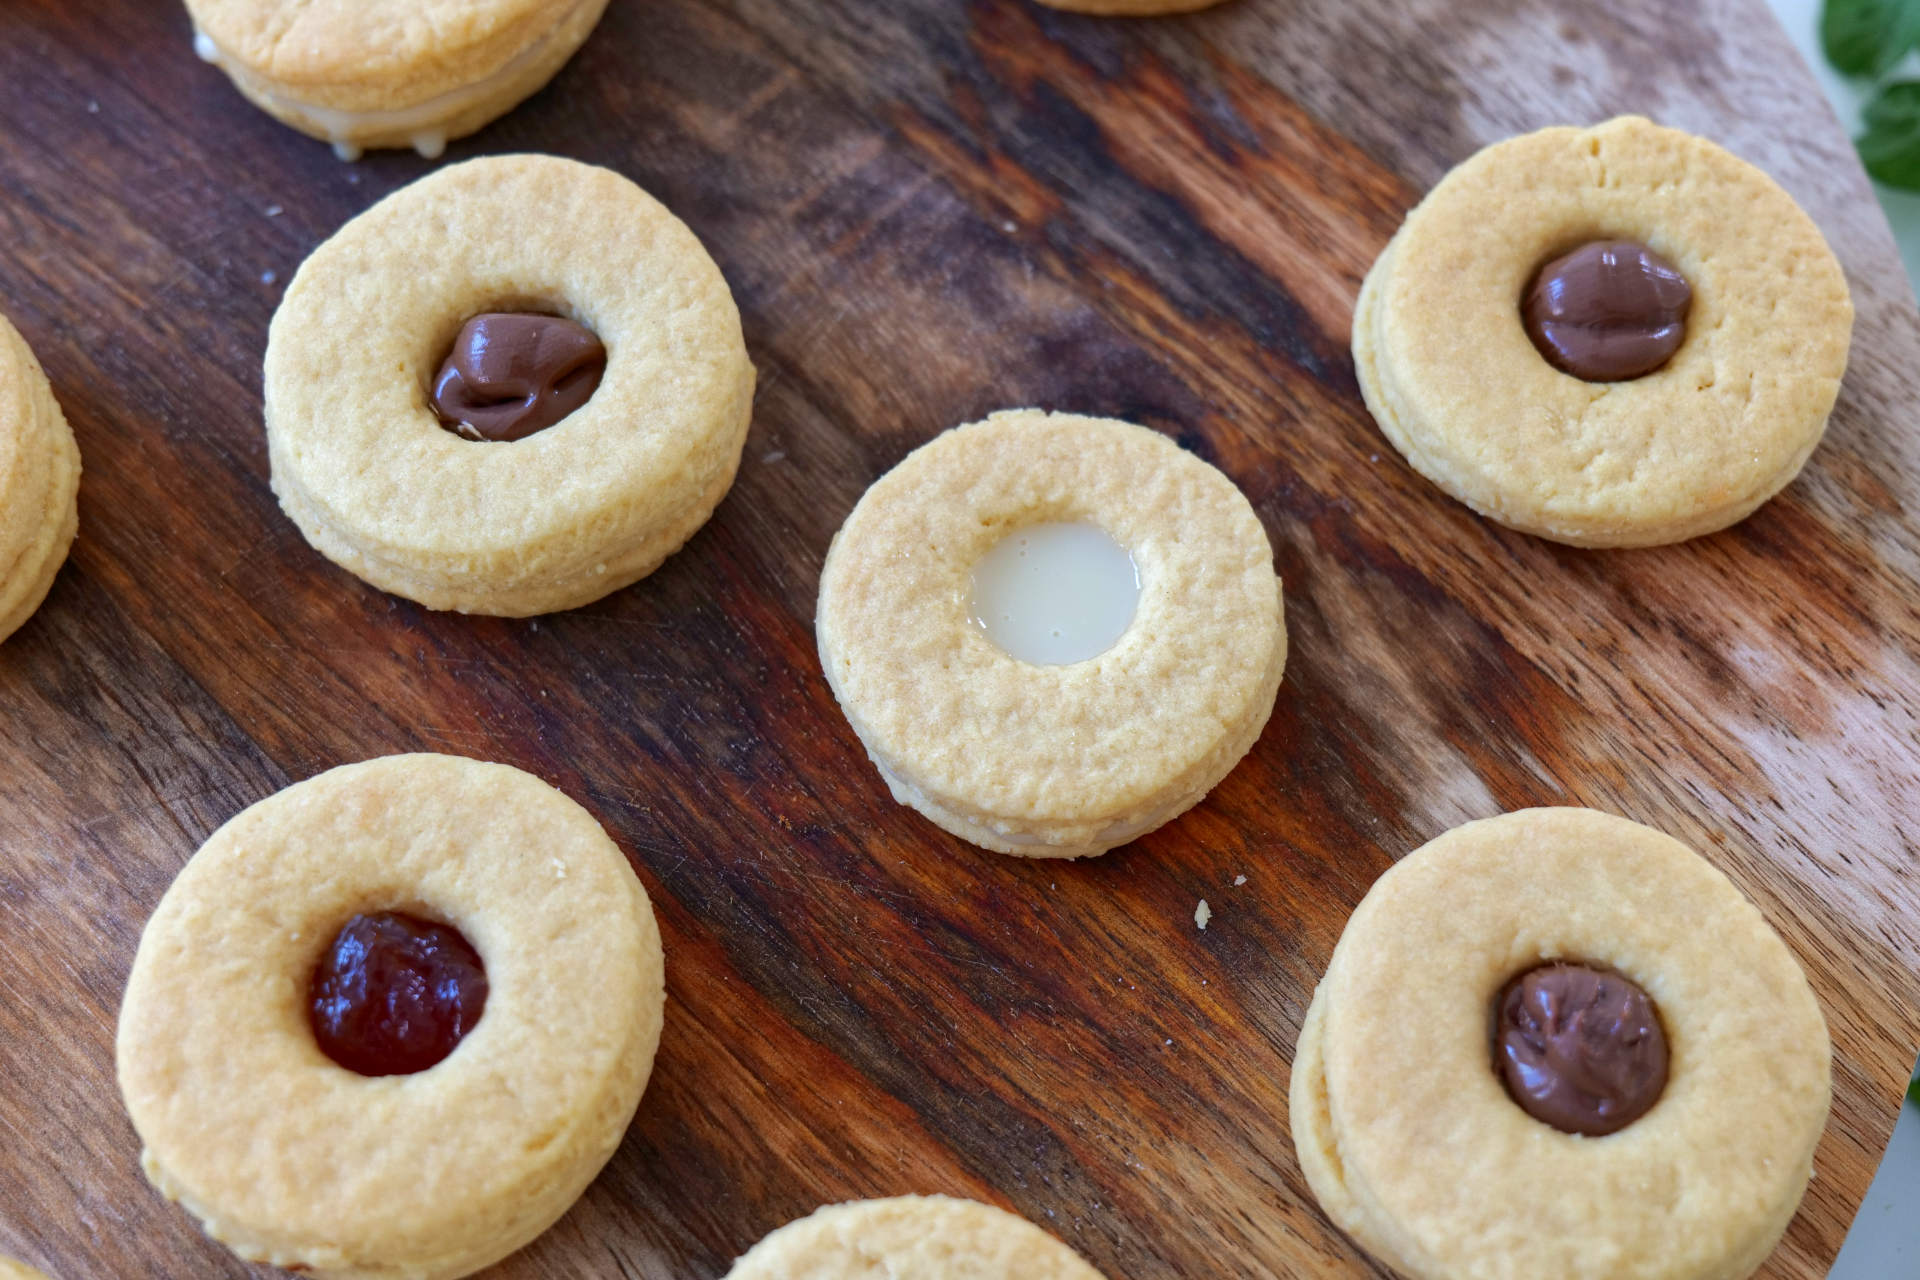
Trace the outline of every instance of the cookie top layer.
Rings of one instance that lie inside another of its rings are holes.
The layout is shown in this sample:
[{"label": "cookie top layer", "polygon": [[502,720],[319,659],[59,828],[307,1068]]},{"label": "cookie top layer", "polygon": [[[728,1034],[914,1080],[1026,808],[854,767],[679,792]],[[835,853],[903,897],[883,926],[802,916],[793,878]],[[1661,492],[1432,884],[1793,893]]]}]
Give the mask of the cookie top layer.
[{"label": "cookie top layer", "polygon": [[561,23],[586,0],[186,0],[197,29],[227,58],[249,73],[322,103],[365,110],[411,101],[492,76]]},{"label": "cookie top layer", "polygon": [[[1551,128],[1491,146],[1459,166],[1412,212],[1377,267],[1356,320],[1355,347],[1389,432],[1418,469],[1485,514],[1528,531],[1576,543],[1630,545],[1688,537],[1735,521],[1793,478],[1824,432],[1847,363],[1853,310],[1842,270],[1815,224],[1768,175],[1705,139],[1630,116],[1591,129]],[[1554,369],[1535,349],[1521,320],[1520,301],[1544,262],[1597,239],[1644,243],[1679,268],[1695,291],[1685,340],[1667,365],[1635,381],[1593,384]]]},{"label": "cookie top layer", "polygon": [[[1008,412],[946,432],[915,451],[867,491],[836,537],[822,575],[817,619],[824,665],[843,708],[880,766],[944,807],[981,822],[1092,824],[1165,821],[1169,799],[1195,800],[1189,779],[1205,774],[1202,791],[1241,755],[1270,710],[1286,648],[1279,587],[1266,534],[1248,501],[1226,476],[1156,432],[1114,420],[1027,411]],[[1068,667],[1030,665],[1004,653],[967,617],[973,566],[1008,533],[1051,521],[1097,525],[1134,557],[1142,583],[1133,622],[1109,650]],[[1215,758],[1229,741],[1237,749],[1223,767]]]},{"label": "cookie top layer", "polygon": [[[445,578],[448,598],[426,598],[433,607],[480,607],[486,594],[585,577],[698,507],[703,518],[736,468],[750,413],[754,377],[728,284],[691,231],[640,187],[613,171],[553,157],[520,155],[479,159],[444,168],[382,200],[314,251],[295,276],[271,324],[265,364],[265,413],[277,492],[291,509],[335,532],[361,555],[423,579]],[[471,442],[443,429],[429,402],[431,381],[465,321],[487,311],[534,311],[566,316],[592,329],[607,349],[605,376],[586,405],[552,428],[513,443]]]},{"label": "cookie top layer", "polygon": [[[464,1274],[516,1247],[555,1218],[613,1150],[645,1083],[662,1022],[663,960],[653,913],[625,858],[587,811],[542,781],[510,767],[439,755],[401,755],[335,769],[254,804],[216,831],[174,880],[144,931],[120,1015],[118,1077],[150,1178],[244,1256],[345,1274]],[[446,1060],[418,1074],[368,1078],[325,1058],[308,1024],[309,977],[322,951],[353,914],[404,909],[455,925],[483,958],[490,989],[484,1016]]]},{"label": "cookie top layer", "polygon": [[923,1280],[1101,1280],[1099,1274],[1068,1247],[1033,1224],[997,1208],[967,1200],[938,1196],[908,1196],[827,1206],[770,1234],[736,1263],[726,1280],[894,1280],[897,1276]]},{"label": "cookie top layer", "polygon": [[[1378,881],[1347,924],[1325,979],[1316,1050],[1324,1063],[1325,1106],[1344,1190],[1334,1196],[1398,1266],[1419,1277],[1552,1276],[1596,1280],[1680,1280],[1749,1274],[1771,1248],[1802,1195],[1828,1110],[1830,1045],[1819,1007],[1794,956],[1729,879],[1674,839],[1619,818],[1582,809],[1535,809],[1466,824],[1409,855]],[[1527,1115],[1505,1092],[1491,1065],[1492,1002],[1513,976],[1557,958],[1604,966],[1628,977],[1654,999],[1672,1051],[1671,1078],[1650,1112],[1616,1134],[1593,1139],[1563,1133]]]}]

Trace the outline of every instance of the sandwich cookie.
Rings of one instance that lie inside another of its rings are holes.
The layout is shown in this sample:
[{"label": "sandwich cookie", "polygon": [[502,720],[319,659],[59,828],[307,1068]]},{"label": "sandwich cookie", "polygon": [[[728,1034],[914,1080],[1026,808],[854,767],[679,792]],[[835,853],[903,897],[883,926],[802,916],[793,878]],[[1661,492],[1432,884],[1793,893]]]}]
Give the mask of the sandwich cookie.
[{"label": "sandwich cookie", "polygon": [[265,415],[274,492],[307,539],[328,558],[375,586],[437,609],[519,617],[582,606],[649,574],[705,522],[733,482],[749,423],[755,378],[727,282],[689,229],[637,186],[611,171],[557,158],[525,155],[480,159],[445,168],[381,201],[315,250],[294,278],[271,324],[265,363]]},{"label": "sandwich cookie", "polygon": [[220,67],[248,100],[293,128],[329,142],[343,160],[357,159],[365,149],[411,147],[428,158],[439,157],[449,140],[473,133],[543,87],[584,42],[604,12],[607,0],[358,0],[350,4],[315,4],[302,0],[187,0],[198,56]]},{"label": "sandwich cookie", "polygon": [[76,442],[53,395],[50,383],[23,337],[0,315],[0,641],[22,626],[45,599],[77,533],[77,495],[81,466]]},{"label": "sandwich cookie", "polygon": [[1027,1221],[999,1209],[972,1201],[939,1196],[907,1196],[831,1205],[771,1233],[735,1263],[726,1280],[887,1280],[908,1276],[916,1280],[1101,1280],[1100,1274],[1059,1241]]},{"label": "sandwich cookie", "polygon": [[1795,478],[1824,433],[1848,360],[1853,308],[1841,266],[1812,220],[1766,174],[1705,139],[1628,116],[1594,128],[1551,128],[1491,146],[1451,172],[1408,217],[1366,278],[1354,316],[1353,351],[1361,390],[1383,432],[1417,470],[1482,515],[1519,530],[1576,546],[1609,547],[1669,543],[1721,529],[1745,517]]},{"label": "sandwich cookie", "polygon": [[544,782],[506,766],[438,755],[402,755],[335,769],[251,806],[214,833],[169,887],[142,936],[119,1015],[118,1077],[150,1181],[241,1258],[344,1280],[448,1280],[478,1271],[526,1244],[565,1213],[617,1148],[646,1085],[660,1034],[664,1001],[662,945],[648,900],[623,855],[586,811]]},{"label": "sandwich cookie", "polygon": [[816,629],[822,664],[839,704],[896,798],[962,839],[1000,852],[1039,857],[1084,857],[1129,842],[1195,805],[1252,747],[1272,709],[1287,654],[1281,588],[1267,536],[1249,502],[1226,476],[1153,431],[1112,420],[1024,410],[950,430],[914,452],[866,492],[834,539],[822,572]]},{"label": "sandwich cookie", "polygon": [[1525,1275],[1587,1280],[1743,1280],[1767,1258],[1800,1204],[1829,1108],[1831,1047],[1822,1015],[1799,964],[1756,909],[1721,873],[1675,840],[1615,816],[1570,808],[1528,810],[1458,827],[1408,856],[1378,880],[1347,924],[1306,1016],[1293,1064],[1289,1115],[1301,1167],[1327,1215],[1365,1249],[1409,1280],[1492,1280]]}]

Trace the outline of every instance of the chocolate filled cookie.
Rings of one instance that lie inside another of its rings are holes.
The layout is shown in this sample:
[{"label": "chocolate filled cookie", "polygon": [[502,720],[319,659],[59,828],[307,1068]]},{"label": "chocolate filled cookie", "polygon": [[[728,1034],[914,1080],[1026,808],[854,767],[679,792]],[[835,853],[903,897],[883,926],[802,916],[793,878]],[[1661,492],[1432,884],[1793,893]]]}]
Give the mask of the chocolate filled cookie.
[{"label": "chocolate filled cookie", "polygon": [[726,1280],[980,1280],[1102,1280],[1099,1274],[1068,1247],[1029,1222],[986,1204],[940,1196],[904,1196],[829,1206],[771,1233],[735,1263]]},{"label": "chocolate filled cookie", "polygon": [[1853,309],[1841,267],[1813,221],[1766,175],[1708,140],[1629,116],[1590,129],[1552,128],[1491,146],[1455,169],[1414,209],[1369,273],[1355,312],[1352,345],[1360,387],[1380,428],[1418,471],[1484,516],[1538,536],[1585,547],[1642,546],[1676,541],[1721,529],[1746,517],[1797,475],[1823,434],[1847,364]]},{"label": "chocolate filled cookie", "polygon": [[257,803],[215,832],[169,887],[142,935],[120,1014],[117,1074],[149,1180],[242,1258],[343,1280],[449,1280],[481,1269],[524,1245],[566,1212],[618,1146],[648,1080],[663,1020],[663,953],[649,902],[623,855],[587,812],[545,783],[510,767],[445,756],[408,754],[335,769]]},{"label": "chocolate filled cookie", "polygon": [[265,414],[274,489],[287,513],[320,552],[371,584],[434,608],[519,617],[585,605],[650,573],[704,523],[732,484],[749,424],[755,378],[727,283],[690,230],[638,187],[611,171],[549,156],[502,156],[452,165],[386,198],[316,249],[293,280],[271,324],[265,364]]},{"label": "chocolate filled cookie", "polygon": [[1379,879],[1348,922],[1309,1009],[1295,1052],[1289,1114],[1302,1170],[1328,1216],[1366,1250],[1411,1280],[1474,1280],[1546,1275],[1569,1280],[1743,1280],[1767,1258],[1801,1202],[1828,1110],[1831,1047],[1819,1007],[1797,961],[1759,913],[1723,875],[1676,841],[1635,823],[1584,809],[1533,809],[1461,826],[1412,853]]},{"label": "chocolate filled cookie", "polygon": [[896,799],[963,839],[1000,852],[1037,857],[1085,857],[1127,843],[1197,804],[1249,751],[1271,713],[1287,655],[1282,592],[1266,533],[1248,501],[1226,476],[1155,432],[1119,421],[1028,411],[1007,412],[947,432],[915,451],[867,490],[834,540],[823,569],[816,622],[822,665],[840,705]]},{"label": "chocolate filled cookie", "polygon": [[77,446],[45,375],[23,337],[4,317],[0,317],[0,640],[4,640],[25,623],[45,599],[77,533],[77,495],[81,465]]},{"label": "chocolate filled cookie", "polygon": [[307,0],[187,0],[199,56],[223,69],[241,93],[266,112],[302,132],[330,142],[343,159],[352,160],[368,149],[412,147],[425,157],[439,157],[448,141],[476,131],[543,87],[582,45],[604,12],[607,0],[354,0],[350,3],[311,3]]}]

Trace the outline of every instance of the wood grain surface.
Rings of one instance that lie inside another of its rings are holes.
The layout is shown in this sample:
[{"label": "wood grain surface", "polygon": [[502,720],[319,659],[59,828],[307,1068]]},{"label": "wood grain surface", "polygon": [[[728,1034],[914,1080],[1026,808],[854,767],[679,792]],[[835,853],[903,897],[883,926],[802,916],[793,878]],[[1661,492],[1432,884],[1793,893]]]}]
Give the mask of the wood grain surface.
[{"label": "wood grain surface", "polygon": [[[522,623],[433,614],[367,588],[312,553],[270,498],[258,390],[268,318],[298,262],[349,217],[432,166],[408,154],[348,165],[254,111],[191,53],[185,13],[161,0],[9,0],[0,10],[0,300],[50,372],[85,454],[81,540],[44,610],[0,652],[0,1247],[67,1279],[251,1275],[145,1185],[112,1076],[113,1023],[140,926],[204,836],[244,805],[332,765],[405,749],[469,753],[531,769],[588,805],[633,858],[665,930],[670,1007],[656,1075],[625,1145],[573,1213],[496,1276],[711,1279],[765,1232],[830,1200],[915,1191],[968,1195],[1013,1208],[1058,1234],[1115,1279],[1382,1275],[1326,1222],[1303,1183],[1287,1136],[1287,1067],[1306,1002],[1350,910],[1390,862],[1457,822],[1535,803],[1587,803],[1654,824],[1699,848],[1758,901],[1813,976],[1836,1040],[1835,1107],[1806,1204],[1764,1275],[1823,1277],[1866,1187],[1920,1038],[1920,898],[1911,821],[1920,762],[1920,437],[1912,430],[1920,346],[1912,292],[1844,135],[1758,0],[1242,0],[1177,21],[1066,17],[1016,0],[624,0],[552,87],[451,156],[533,148],[615,166],[667,201],[709,245],[739,297],[761,388],[740,482],[709,527],[652,579],[582,611]],[[1579,553],[1501,530],[1438,494],[1389,449],[1360,404],[1345,338],[1360,277],[1410,204],[1452,164],[1508,133],[1631,110],[1708,134],[1769,169],[1816,215],[1846,263],[1860,310],[1853,364],[1828,440],[1794,487],[1734,531],[1660,551]],[[1286,585],[1293,654],[1273,721],[1249,758],[1195,812],[1128,848],[1084,864],[1033,864],[965,847],[891,802],[821,680],[810,624],[823,550],[864,487],[934,431],[1017,404],[1121,416],[1164,430],[1237,480],[1265,520]]]}]

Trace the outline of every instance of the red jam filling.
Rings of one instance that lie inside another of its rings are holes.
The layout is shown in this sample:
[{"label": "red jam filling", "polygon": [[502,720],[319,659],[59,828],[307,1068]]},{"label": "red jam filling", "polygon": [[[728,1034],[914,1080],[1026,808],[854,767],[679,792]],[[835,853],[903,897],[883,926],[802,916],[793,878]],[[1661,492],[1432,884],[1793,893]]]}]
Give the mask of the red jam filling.
[{"label": "red jam filling", "polygon": [[319,1047],[334,1062],[361,1075],[373,1077],[410,1074],[425,1070],[445,1059],[480,1020],[488,997],[488,984],[480,957],[456,928],[403,913],[383,912],[354,916],[341,929],[317,964],[310,983],[310,1021]]}]

